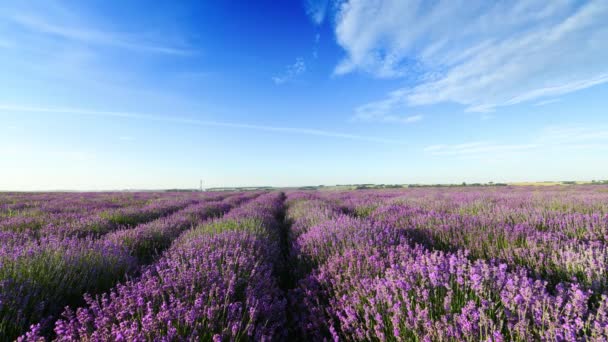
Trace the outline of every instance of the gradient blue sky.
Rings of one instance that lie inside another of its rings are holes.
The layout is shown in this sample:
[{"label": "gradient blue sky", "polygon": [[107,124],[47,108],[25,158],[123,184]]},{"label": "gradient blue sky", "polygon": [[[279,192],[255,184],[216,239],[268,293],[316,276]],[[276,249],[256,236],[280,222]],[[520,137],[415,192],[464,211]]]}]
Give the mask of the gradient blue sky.
[{"label": "gradient blue sky", "polygon": [[193,188],[202,177],[206,186],[274,185],[279,186],[360,183],[413,183],[608,179],[608,2],[604,0],[428,1],[419,0],[281,1],[14,1],[1,1],[0,12],[0,190],[164,188]]}]

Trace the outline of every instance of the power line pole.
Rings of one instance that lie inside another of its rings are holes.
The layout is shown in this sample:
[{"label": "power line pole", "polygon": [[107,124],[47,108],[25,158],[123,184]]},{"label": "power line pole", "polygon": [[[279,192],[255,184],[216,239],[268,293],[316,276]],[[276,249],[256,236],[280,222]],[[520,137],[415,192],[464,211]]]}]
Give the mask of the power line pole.
[{"label": "power line pole", "polygon": [[200,192],[203,192],[203,182],[201,178],[200,183]]}]

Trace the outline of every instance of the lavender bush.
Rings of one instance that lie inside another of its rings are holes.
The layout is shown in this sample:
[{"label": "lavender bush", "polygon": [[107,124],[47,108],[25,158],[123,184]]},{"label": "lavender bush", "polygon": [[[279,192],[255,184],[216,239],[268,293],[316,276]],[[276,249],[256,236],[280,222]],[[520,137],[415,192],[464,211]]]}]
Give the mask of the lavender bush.
[{"label": "lavender bush", "polygon": [[[150,261],[154,253],[165,248],[184,230],[209,218],[223,213],[231,207],[227,204],[218,202],[205,202],[192,205],[170,216],[112,234],[101,239],[95,239],[91,236],[81,239],[56,235],[34,239],[17,232],[5,233],[0,255],[0,335],[15,337],[31,324],[38,323],[44,330],[63,309],[65,305],[77,305],[83,302],[83,293],[97,293],[109,289],[128,275],[136,273],[139,264]],[[169,208],[163,204],[162,208]]]},{"label": "lavender bush", "polygon": [[608,341],[608,186],[495,187],[423,188],[372,190],[217,193],[0,194],[0,334],[3,339],[77,341],[294,341]]},{"label": "lavender bush", "polygon": [[[87,306],[74,310],[66,309],[63,320],[57,322],[55,332],[59,341],[92,340],[117,340],[144,341],[160,339],[171,340],[241,340],[246,339],[268,341],[279,339],[285,336],[285,298],[277,283],[274,264],[279,256],[275,230],[279,227],[277,216],[281,209],[282,197],[277,194],[268,194],[234,210],[223,218],[209,224],[205,224],[179,238],[160,260],[146,269],[140,279],[127,282],[118,286],[110,292],[94,298],[90,296],[86,297]],[[36,339],[36,328],[25,338]]]},{"label": "lavender bush", "polygon": [[[588,255],[588,260],[601,261],[602,250],[589,248],[600,239],[574,239],[564,234],[562,238],[546,238],[547,234],[562,234],[558,227],[551,229],[542,226],[519,228],[519,239],[506,223],[510,222],[512,227],[521,227],[533,215],[496,215],[493,221],[477,225],[478,229],[469,229],[470,211],[488,210],[488,205],[472,201],[465,204],[452,205],[440,202],[433,196],[411,199],[400,196],[387,196],[365,216],[355,208],[349,211],[352,216],[322,215],[322,207],[340,206],[342,202],[336,194],[330,194],[321,205],[316,198],[293,202],[288,214],[293,220],[292,227],[306,227],[294,243],[294,254],[301,264],[308,264],[308,275],[301,273],[298,286],[290,292],[290,305],[297,313],[292,320],[298,335],[310,340],[332,339],[337,340],[452,341],[605,340],[607,335],[606,296],[601,287],[589,286],[584,277],[555,279],[534,266],[543,262],[539,251],[545,251],[572,276],[591,262],[575,255]],[[526,262],[515,262],[515,258],[493,258],[499,255],[473,254],[459,249],[470,247],[476,251],[497,251],[499,245],[513,255],[530,255]],[[296,215],[301,207],[310,207],[314,223],[304,215]],[[459,217],[449,225],[430,218]],[[518,205],[525,203],[534,209],[539,204],[518,198]],[[349,203],[359,203],[368,208],[367,200],[354,199]],[[433,251],[413,242],[425,242],[428,247],[447,251]],[[585,210],[577,205],[569,207],[579,213]],[[544,215],[555,217],[552,208]],[[601,265],[586,272],[600,271]],[[550,246],[558,247],[556,252],[549,251]],[[579,248],[567,246],[566,241]]]},{"label": "lavender bush", "polygon": [[107,242],[87,239],[64,238],[66,239],[45,238],[38,240],[30,241],[11,249],[3,249],[0,253],[0,335],[9,338],[15,338],[31,324],[45,320],[62,310],[64,305],[80,303],[82,294],[107,289],[136,268],[136,261],[124,248]]}]

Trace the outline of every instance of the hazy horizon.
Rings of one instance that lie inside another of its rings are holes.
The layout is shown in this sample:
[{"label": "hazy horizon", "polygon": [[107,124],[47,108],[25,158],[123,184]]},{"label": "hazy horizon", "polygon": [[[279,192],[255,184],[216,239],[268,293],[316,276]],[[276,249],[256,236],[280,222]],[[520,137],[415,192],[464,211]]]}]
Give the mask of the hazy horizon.
[{"label": "hazy horizon", "polygon": [[468,1],[466,5],[445,1],[432,2],[409,0],[310,0],[283,2],[113,1],[8,0],[0,4],[0,70],[4,86],[0,94],[0,189],[9,191],[155,189],[198,188],[200,178],[204,188],[255,186],[282,187],[343,184],[410,184],[565,181],[608,180],[608,48],[608,2],[600,0],[547,2],[534,0],[506,2]]}]

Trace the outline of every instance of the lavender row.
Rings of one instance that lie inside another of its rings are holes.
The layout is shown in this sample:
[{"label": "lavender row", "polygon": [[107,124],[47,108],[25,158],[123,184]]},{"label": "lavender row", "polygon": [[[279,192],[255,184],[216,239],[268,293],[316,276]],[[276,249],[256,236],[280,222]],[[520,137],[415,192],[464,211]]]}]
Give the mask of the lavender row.
[{"label": "lavender row", "polygon": [[[223,193],[151,193],[56,193],[32,194],[28,193],[15,195],[11,194],[0,194],[0,226],[0,230],[16,230],[37,229],[50,222],[65,221],[71,218],[111,212],[119,209],[124,210],[128,208],[136,209],[158,202],[185,200],[220,200],[227,195]],[[1,204],[3,200],[8,201],[7,197],[13,200],[8,203]]]},{"label": "lavender row", "polygon": [[189,206],[173,215],[140,225],[134,228],[121,230],[105,235],[104,239],[112,243],[125,247],[129,252],[129,254],[136,257],[140,263],[145,263],[150,261],[170,246],[172,242],[184,232],[193,228],[210,219],[220,217],[231,210],[238,211],[238,206],[258,196],[260,193],[247,193],[243,194],[232,195],[224,198],[220,201],[212,201],[194,204]]},{"label": "lavender row", "polygon": [[564,341],[605,340],[608,335],[608,301],[604,296],[597,310],[589,310],[587,303],[591,294],[575,286],[558,285],[555,294],[549,293],[545,282],[528,277],[524,270],[508,271],[506,265],[483,261],[472,262],[462,253],[430,252],[419,246],[413,248],[406,244],[386,247],[347,248],[339,255],[335,255],[302,282],[292,296],[293,303],[301,308],[300,325],[303,335],[311,339],[330,337],[347,340],[448,341],[520,341],[541,340]]},{"label": "lavender row", "polygon": [[291,222],[290,231],[290,240],[295,241],[302,234],[308,231],[309,228],[317,224],[344,213],[338,207],[334,206],[327,202],[317,198],[306,199],[302,199],[292,194],[290,194],[288,198],[288,209],[286,219]]},{"label": "lavender row", "polygon": [[[108,289],[128,275],[136,273],[141,262],[149,260],[153,253],[166,247],[170,241],[177,233],[210,217],[220,214],[229,208],[226,204],[214,202],[193,205],[168,217],[164,218],[97,240],[90,237],[81,239],[71,237],[63,238],[56,236],[42,238],[38,240],[26,240],[23,244],[13,243],[11,249],[7,248],[12,244],[4,240],[0,256],[0,335],[17,337],[32,323],[40,322],[40,327],[45,327],[67,305],[75,305],[82,302],[82,295],[86,293],[97,293]],[[153,242],[149,240],[153,235],[157,238]]]},{"label": "lavender row", "polygon": [[572,190],[557,189],[553,190],[508,189],[504,190],[488,189],[449,190],[425,189],[383,193],[379,191],[371,191],[330,194],[324,196],[340,203],[359,216],[367,216],[380,206],[390,204],[398,204],[421,209],[438,214],[457,215],[467,218],[473,217],[488,224],[524,224],[540,231],[549,231],[571,238],[589,242],[594,241],[606,242],[608,238],[608,192],[602,187],[593,187],[592,191],[577,187]]},{"label": "lavender row", "polygon": [[128,274],[133,273],[137,268],[136,259],[128,254],[126,249],[103,240],[68,238],[46,237],[39,240],[29,240],[22,244],[15,253],[11,253],[5,248],[0,256],[0,335],[8,339],[17,337],[32,323],[42,321],[60,312],[65,304],[79,302],[82,294],[108,288]]},{"label": "lavender row", "polygon": [[15,231],[34,238],[44,236],[74,236],[83,237],[91,235],[99,236],[122,227],[127,227],[165,216],[183,208],[190,204],[209,199],[199,195],[194,196],[187,196],[167,197],[153,201],[145,205],[130,206],[113,209],[103,209],[87,213],[64,213],[48,214],[44,216],[31,217],[27,216],[16,216],[6,220],[0,225],[0,230],[7,231]]},{"label": "lavender row", "polygon": [[[402,191],[401,195],[388,200],[389,204],[395,204],[417,210],[418,215],[432,216],[436,218],[448,218],[443,221],[437,220],[436,225],[459,225],[458,220],[473,221],[480,226],[497,226],[509,230],[518,225],[517,230],[549,232],[557,239],[579,240],[583,242],[603,242],[608,233],[608,194],[604,187],[581,187],[569,188],[558,187],[533,191],[529,188],[489,189],[480,190],[479,188],[450,190],[442,189],[414,190]],[[363,206],[368,194],[360,193],[350,193]],[[375,208],[388,205],[371,201]]]},{"label": "lavender row", "polygon": [[[203,225],[181,236],[156,263],[146,268],[140,278],[119,285],[110,292],[94,298],[87,295],[86,306],[74,310],[68,308],[64,313],[64,319],[57,322],[55,332],[59,341],[93,340],[118,340],[138,341],[161,340],[251,340],[268,341],[282,339],[285,335],[285,310],[286,301],[278,285],[275,272],[280,252],[278,236],[280,227],[277,217],[281,211],[283,198],[281,194],[268,193],[232,211],[219,220]],[[37,331],[35,327],[27,336],[27,340],[37,340]]]},{"label": "lavender row", "polygon": [[549,281],[552,286],[560,282],[573,282],[581,284],[585,288],[592,289],[597,298],[608,290],[608,252],[605,241],[608,234],[608,214],[604,213],[608,197],[599,187],[594,193],[587,189],[530,191],[525,189],[516,191],[478,190],[447,190],[402,191],[400,196],[386,197],[385,204],[375,200],[374,192],[351,193],[350,203],[356,203],[352,212],[365,212],[375,220],[391,226],[407,229],[410,237],[434,249],[453,251],[460,249],[469,249],[471,257],[487,259],[497,258],[512,266],[523,266],[531,270],[535,276]]},{"label": "lavender row", "polygon": [[145,219],[174,210],[176,206],[182,208],[186,205],[203,200],[220,200],[227,194],[175,193],[168,193],[141,198],[123,194],[87,194],[80,194],[83,199],[74,199],[72,194],[53,194],[53,201],[43,204],[33,209],[0,218],[0,231],[17,231],[32,235],[67,234],[84,234],[88,231],[93,233],[110,231],[121,225],[132,225],[143,222]]},{"label": "lavender row", "polygon": [[[505,264],[482,260],[472,261],[464,252],[448,253],[430,251],[420,246],[412,246],[405,230],[377,223],[370,220],[343,216],[325,215],[328,220],[308,228],[294,243],[297,248],[296,254],[301,261],[317,266],[312,273],[300,281],[298,288],[290,294],[291,306],[299,309],[296,321],[299,333],[307,339],[319,340],[325,338],[352,340],[474,340],[569,340],[602,339],[607,337],[607,298],[602,296],[596,309],[590,310],[587,304],[593,294],[577,285],[558,284],[552,294],[546,282],[530,277],[525,269],[518,268],[508,271]],[[310,216],[325,216],[323,206],[310,206],[310,210],[318,210]]]},{"label": "lavender row", "polygon": [[8,193],[0,194],[0,224],[6,218],[18,216],[29,217],[35,217],[56,214],[82,214],[94,211],[99,211],[115,209],[130,206],[142,206],[158,199],[185,195],[183,194],[141,192],[139,193]]},{"label": "lavender row", "polygon": [[411,238],[432,248],[450,251],[461,249],[469,250],[472,258],[491,259],[498,259],[512,266],[523,266],[530,270],[535,276],[547,280],[554,285],[561,282],[574,282],[592,290],[598,295],[608,290],[608,249],[602,241],[588,241],[572,238],[563,233],[551,231],[540,231],[535,227],[525,223],[500,223],[486,220],[482,217],[440,213],[410,207],[406,205],[388,205],[377,208],[370,217],[380,223],[405,230]]}]

